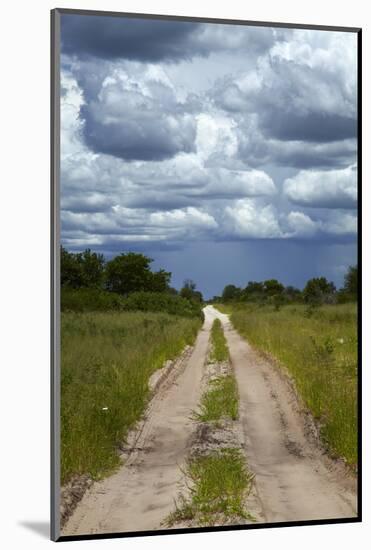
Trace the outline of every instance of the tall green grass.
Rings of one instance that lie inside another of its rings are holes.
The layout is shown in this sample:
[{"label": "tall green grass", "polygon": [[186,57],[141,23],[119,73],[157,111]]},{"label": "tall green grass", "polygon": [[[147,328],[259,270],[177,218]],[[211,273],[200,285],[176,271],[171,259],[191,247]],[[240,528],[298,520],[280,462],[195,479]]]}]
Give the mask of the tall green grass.
[{"label": "tall green grass", "polygon": [[168,359],[176,357],[187,344],[193,343],[201,323],[201,319],[180,317],[163,313],[117,312],[66,313],[61,315],[61,478],[63,484],[76,474],[88,474],[97,479],[115,468],[119,463],[117,447],[124,439],[129,429],[140,417],[145,407],[149,393],[148,382],[150,375]]},{"label": "tall green grass", "polygon": [[236,305],[231,307],[231,320],[236,329],[253,345],[278,358],[281,363],[285,365],[295,381],[298,390],[306,404],[320,424],[322,438],[334,455],[343,457],[351,466],[357,462],[357,312],[356,304],[342,304],[310,309],[303,305],[292,305],[283,307],[279,312],[270,307],[260,307],[252,305]]},{"label": "tall green grass", "polygon": [[255,519],[245,510],[245,501],[251,490],[253,479],[253,475],[248,471],[243,455],[239,449],[231,448],[224,448],[218,452],[214,452],[208,455],[196,457],[188,461],[185,471],[187,478],[192,485],[192,489],[188,498],[182,495],[176,505],[176,510],[168,517],[166,522],[169,527],[179,522],[191,521],[200,526],[218,525]]},{"label": "tall green grass", "polygon": [[213,421],[217,422],[224,418],[229,418],[235,421],[238,417],[238,393],[237,384],[234,375],[227,375],[225,376],[221,376],[209,382],[207,391],[202,396],[198,412],[194,416],[196,420],[203,422]]},{"label": "tall green grass", "polygon": [[[199,411],[194,414],[195,419],[202,422],[218,421],[225,417],[235,420],[238,418],[238,402],[239,398],[237,384],[233,374],[229,374],[217,378],[209,382],[207,390],[203,395],[200,402]],[[210,335],[211,343],[211,349],[208,361],[215,362],[229,361],[229,351],[222,325],[219,319],[215,319],[212,326]]]},{"label": "tall green grass", "polygon": [[212,361],[220,362],[229,360],[229,352],[226,340],[220,319],[215,319],[212,326],[211,331],[211,344],[212,348],[210,357]]}]

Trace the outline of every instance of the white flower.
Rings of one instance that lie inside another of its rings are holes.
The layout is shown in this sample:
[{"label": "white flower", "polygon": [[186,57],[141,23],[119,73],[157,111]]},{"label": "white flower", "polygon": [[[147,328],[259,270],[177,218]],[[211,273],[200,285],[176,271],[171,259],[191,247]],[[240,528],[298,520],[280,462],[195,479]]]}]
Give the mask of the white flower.
[{"label": "white flower", "polygon": [[108,407],[104,407],[103,406],[102,411],[104,411],[108,410]]}]

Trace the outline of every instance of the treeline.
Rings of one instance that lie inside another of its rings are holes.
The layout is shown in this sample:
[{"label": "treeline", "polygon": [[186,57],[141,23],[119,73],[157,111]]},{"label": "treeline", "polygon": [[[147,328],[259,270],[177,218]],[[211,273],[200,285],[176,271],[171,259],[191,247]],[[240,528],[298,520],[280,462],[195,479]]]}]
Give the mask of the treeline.
[{"label": "treeline", "polygon": [[297,288],[292,286],[285,286],[276,279],[271,279],[261,282],[251,281],[243,288],[230,284],[225,287],[221,296],[215,296],[210,302],[219,302],[223,303],[232,302],[253,302],[263,304],[273,304],[278,308],[282,305],[295,302],[313,305],[344,303],[357,300],[358,288],[358,270],[357,266],[351,266],[345,275],[343,287],[337,290],[333,282],[329,281],[324,277],[315,278],[309,279],[303,290]]},{"label": "treeline", "polygon": [[61,305],[62,311],[104,311],[114,309],[118,310],[161,311],[188,316],[201,315],[201,309],[203,301],[202,294],[196,289],[196,285],[191,279],[186,279],[182,288],[179,292],[174,288],[170,286],[171,278],[171,273],[164,270],[152,271],[151,267],[152,259],[142,254],[130,252],[121,254],[107,261],[103,255],[87,249],[80,253],[71,253],[61,246]]}]

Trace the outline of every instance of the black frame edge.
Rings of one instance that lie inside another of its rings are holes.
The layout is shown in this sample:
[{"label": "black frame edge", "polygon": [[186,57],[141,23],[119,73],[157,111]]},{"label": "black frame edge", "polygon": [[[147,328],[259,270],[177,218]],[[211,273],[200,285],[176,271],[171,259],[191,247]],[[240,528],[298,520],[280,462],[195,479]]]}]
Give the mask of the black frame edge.
[{"label": "black frame edge", "polygon": [[122,12],[99,10],[90,10],[67,8],[55,8],[55,11],[62,15],[78,15],[114,17],[140,18],[147,19],[174,20],[187,22],[194,22],[237,25],[246,25],[253,26],[300,29],[346,32],[357,32],[362,29],[359,27],[329,26],[325,25],[292,23],[259,21],[237,19],[214,18],[195,16],[185,16],[165,14],[142,13],[128,12]]},{"label": "black frame edge", "polygon": [[344,518],[328,520],[314,520],[271,523],[267,523],[244,525],[238,525],[214,527],[186,528],[160,530],[108,533],[81,535],[63,535],[56,542],[64,542],[84,540],[95,540],[117,538],[125,538],[144,537],[161,536],[215,532],[246,531],[260,529],[282,528],[302,526],[337,525],[352,523],[359,523],[362,521],[357,517],[353,518]]},{"label": "black frame edge", "polygon": [[358,324],[358,349],[357,374],[358,378],[357,382],[358,414],[358,422],[357,426],[358,430],[358,472],[357,495],[357,509],[359,521],[362,521],[362,451],[363,447],[362,434],[362,311],[363,313],[362,300],[363,293],[362,288],[362,29],[359,29],[357,36],[357,189],[358,193],[357,202],[357,228],[358,248],[357,252],[358,260],[358,310],[357,314]]}]

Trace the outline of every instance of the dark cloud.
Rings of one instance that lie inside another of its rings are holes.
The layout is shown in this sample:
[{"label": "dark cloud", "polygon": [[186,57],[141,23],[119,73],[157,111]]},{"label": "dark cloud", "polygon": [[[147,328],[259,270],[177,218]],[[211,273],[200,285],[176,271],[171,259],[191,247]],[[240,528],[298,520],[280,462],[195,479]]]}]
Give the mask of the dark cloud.
[{"label": "dark cloud", "polygon": [[[261,59],[252,70],[236,75],[228,75],[218,81],[209,95],[218,109],[222,109],[237,122],[240,158],[249,165],[261,167],[268,163],[299,168],[326,168],[347,166],[355,161],[357,126],[355,57],[347,56],[342,66],[337,58],[338,44],[332,44],[330,39],[318,47],[308,42],[303,50],[303,43],[287,42],[278,50]],[[350,47],[350,43],[340,44],[347,53],[345,46]],[[296,53],[302,49],[303,59]]]},{"label": "dark cloud", "polygon": [[298,141],[322,143],[335,141],[339,141],[350,138],[355,138],[357,134],[357,123],[355,118],[322,112],[311,112],[305,115],[298,115],[292,112],[284,112],[275,110],[267,114],[263,114],[261,124],[264,135],[285,141]]},{"label": "dark cloud", "polygon": [[148,161],[161,160],[172,157],[180,152],[190,152],[194,151],[195,128],[191,121],[181,121],[178,131],[173,129],[169,121],[159,113],[157,117],[152,113],[150,117],[138,113],[137,118],[121,122],[112,120],[107,122],[95,116],[94,110],[88,107],[82,109],[82,117],[84,121],[84,134],[87,145],[95,152],[107,154],[127,160],[144,160]]},{"label": "dark cloud", "polygon": [[151,19],[137,19],[129,17],[117,17],[86,15],[70,15],[62,15],[61,31],[62,43],[62,53],[83,58],[93,57],[108,60],[123,59],[135,61],[156,63],[161,61],[168,62],[177,62],[183,60],[188,60],[196,56],[208,56],[211,52],[226,51],[243,51],[256,54],[260,54],[269,49],[275,41],[280,41],[288,38],[291,34],[290,30],[282,31],[266,27],[240,26],[221,24],[212,24],[182,21]]},{"label": "dark cloud", "polygon": [[273,163],[278,166],[285,167],[292,167],[298,169],[327,169],[347,167],[355,161],[357,144],[356,139],[351,139],[340,141],[326,143],[321,143],[297,141],[283,141],[271,139],[267,139],[257,130],[253,137],[253,145],[250,140],[246,140],[246,136],[241,136],[239,144],[239,155],[246,162],[255,167],[263,167],[268,163]]},{"label": "dark cloud", "polygon": [[89,15],[62,15],[61,31],[62,41],[62,52],[66,54],[75,54],[79,56],[92,56],[109,60],[120,58],[128,59],[137,61],[154,62],[162,60],[176,60],[188,58],[195,53],[205,53],[205,48],[199,47],[195,52],[192,46],[192,38],[199,27],[197,23],[178,21],[171,21],[127,18],[121,17],[108,17]]},{"label": "dark cloud", "polygon": [[[285,283],[299,286],[316,274],[340,279],[356,254],[356,183],[356,142],[355,46],[343,47],[348,38],[330,33],[279,31],[266,28],[85,16],[62,16],[63,70],[62,208],[61,217],[63,242],[68,249],[77,251],[89,247],[110,256],[127,251],[142,251],[155,259],[158,266],[174,272],[173,284],[180,285],[185,277],[194,278],[206,295],[220,292],[226,283],[245,284],[249,280],[277,277]],[[330,257],[335,246],[338,252]]]},{"label": "dark cloud", "polygon": [[107,154],[126,160],[141,160],[150,161],[170,158],[181,152],[189,153],[195,151],[196,124],[192,113],[197,106],[192,96],[188,102],[180,102],[171,84],[163,70],[157,67],[132,67],[123,66],[110,73],[109,67],[102,67],[100,73],[90,74],[90,61],[87,68],[84,63],[77,69],[79,81],[83,91],[85,102],[81,107],[79,116],[83,122],[83,133],[87,145],[94,152]]}]

